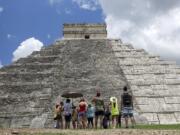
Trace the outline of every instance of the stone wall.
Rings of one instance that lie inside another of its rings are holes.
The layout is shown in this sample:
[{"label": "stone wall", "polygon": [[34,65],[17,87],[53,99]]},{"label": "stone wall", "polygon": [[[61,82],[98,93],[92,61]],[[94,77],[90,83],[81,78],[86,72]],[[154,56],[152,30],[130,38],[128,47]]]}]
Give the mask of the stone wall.
[{"label": "stone wall", "polygon": [[106,39],[107,37],[106,25],[104,24],[64,24],[63,34],[65,39],[85,39],[85,36],[89,36],[90,39]]}]

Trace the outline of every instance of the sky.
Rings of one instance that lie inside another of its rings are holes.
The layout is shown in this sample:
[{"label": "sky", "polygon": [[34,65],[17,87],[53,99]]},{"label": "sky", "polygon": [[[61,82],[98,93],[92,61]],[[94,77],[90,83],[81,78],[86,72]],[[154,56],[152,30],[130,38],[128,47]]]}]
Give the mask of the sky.
[{"label": "sky", "polygon": [[57,40],[62,38],[62,29],[64,23],[106,23],[107,25],[108,38],[120,38],[123,42],[132,44],[136,48],[142,48],[151,54],[156,55],[160,55],[162,59],[175,61],[180,64],[180,0],[0,0],[0,67],[10,64],[20,58],[28,56],[34,51],[38,51],[44,46],[48,46],[52,44]]}]

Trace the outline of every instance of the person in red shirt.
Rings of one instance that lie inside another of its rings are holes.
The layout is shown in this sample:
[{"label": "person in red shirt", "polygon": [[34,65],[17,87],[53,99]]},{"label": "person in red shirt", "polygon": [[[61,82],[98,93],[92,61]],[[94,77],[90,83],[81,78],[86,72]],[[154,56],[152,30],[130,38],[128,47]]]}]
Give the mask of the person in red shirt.
[{"label": "person in red shirt", "polygon": [[80,123],[79,123],[81,127],[82,128],[86,128],[86,115],[87,107],[87,103],[86,103],[84,98],[82,98],[79,103],[78,116],[78,118]]}]

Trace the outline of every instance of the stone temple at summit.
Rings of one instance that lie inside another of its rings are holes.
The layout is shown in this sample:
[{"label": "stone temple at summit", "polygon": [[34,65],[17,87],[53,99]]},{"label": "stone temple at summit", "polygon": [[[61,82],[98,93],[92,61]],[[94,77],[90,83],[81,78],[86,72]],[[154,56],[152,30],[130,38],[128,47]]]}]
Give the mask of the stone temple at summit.
[{"label": "stone temple at summit", "polygon": [[161,60],[160,57],[148,54],[144,49],[136,49],[130,44],[125,44],[119,39],[108,39],[107,37],[106,24],[64,24],[63,35],[63,39],[57,41],[48,47],[44,47],[39,51],[34,52],[26,58],[22,58],[11,64],[0,69],[0,128],[39,128],[52,127],[53,123],[53,107],[62,93],[70,91],[81,92],[89,102],[96,93],[98,87],[106,102],[108,102],[110,96],[116,96],[119,100],[123,91],[123,86],[128,86],[129,92],[133,95],[134,99],[135,118],[137,122],[141,123],[156,124],[173,124],[180,123],[180,67],[177,66],[175,62]]}]

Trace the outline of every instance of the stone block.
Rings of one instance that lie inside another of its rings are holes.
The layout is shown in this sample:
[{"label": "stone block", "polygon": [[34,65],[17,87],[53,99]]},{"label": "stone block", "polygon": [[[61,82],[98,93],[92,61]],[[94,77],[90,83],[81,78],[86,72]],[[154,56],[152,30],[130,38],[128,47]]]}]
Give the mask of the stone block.
[{"label": "stone block", "polygon": [[29,117],[14,117],[11,122],[10,127],[11,128],[22,128],[27,126],[28,128],[31,122],[31,118]]},{"label": "stone block", "polygon": [[[180,97],[176,97],[172,96],[174,97],[164,97],[166,103],[169,104],[180,104]],[[169,96],[170,96],[170,95],[169,94]]]},{"label": "stone block", "polygon": [[149,105],[149,98],[145,97],[137,97],[135,98],[136,104],[137,105]]},{"label": "stone block", "polygon": [[153,123],[158,124],[159,124],[159,120],[157,116],[157,113],[142,113],[144,114],[140,114],[140,116],[146,118],[149,124],[155,124]]},{"label": "stone block", "polygon": [[180,112],[175,112],[174,114],[177,122],[180,123]]},{"label": "stone block", "polygon": [[158,118],[160,122],[160,124],[175,124],[177,122],[175,117],[174,114],[175,113],[168,113],[170,114],[166,113],[168,114],[164,113],[165,114],[161,113],[158,113]]},{"label": "stone block", "polygon": [[30,125],[30,128],[43,128],[45,125],[46,121],[48,117],[48,114],[43,114],[40,116],[36,116],[32,121]]}]

